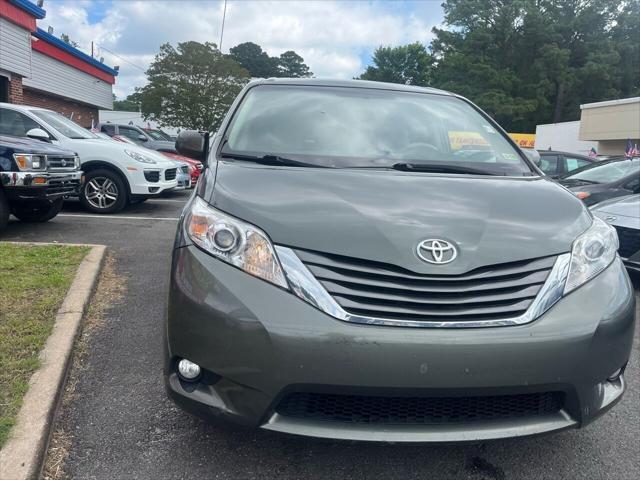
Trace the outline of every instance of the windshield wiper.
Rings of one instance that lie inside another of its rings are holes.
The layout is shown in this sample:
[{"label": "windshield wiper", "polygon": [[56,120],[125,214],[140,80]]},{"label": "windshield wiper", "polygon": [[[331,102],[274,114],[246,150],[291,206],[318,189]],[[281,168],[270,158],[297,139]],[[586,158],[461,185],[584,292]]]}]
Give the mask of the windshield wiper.
[{"label": "windshield wiper", "polygon": [[497,176],[498,174],[470,167],[463,166],[449,165],[413,163],[406,163],[395,163],[389,167],[396,170],[405,171],[443,173],[458,173],[465,174],[484,175]]},{"label": "windshield wiper", "polygon": [[326,166],[294,160],[276,155],[269,154],[260,156],[256,155],[237,154],[226,152],[221,152],[221,157],[244,161],[254,162],[265,165],[285,166],[302,167],[332,168]]}]

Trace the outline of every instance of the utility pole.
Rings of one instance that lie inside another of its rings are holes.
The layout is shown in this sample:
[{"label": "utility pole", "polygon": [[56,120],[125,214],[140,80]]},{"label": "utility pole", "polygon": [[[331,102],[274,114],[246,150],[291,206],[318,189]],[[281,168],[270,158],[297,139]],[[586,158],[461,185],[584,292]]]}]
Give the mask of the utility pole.
[{"label": "utility pole", "polygon": [[223,15],[221,31],[219,46],[219,51],[222,52],[222,46],[224,29],[226,14],[227,4],[227,0],[224,0],[224,4]]}]

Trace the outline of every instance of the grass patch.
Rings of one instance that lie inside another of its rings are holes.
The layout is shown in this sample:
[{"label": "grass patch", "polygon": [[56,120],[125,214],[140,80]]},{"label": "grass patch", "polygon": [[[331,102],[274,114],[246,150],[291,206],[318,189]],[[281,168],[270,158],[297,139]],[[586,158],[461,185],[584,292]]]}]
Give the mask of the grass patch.
[{"label": "grass patch", "polygon": [[40,364],[38,355],[52,330],[56,314],[72,282],[78,266],[91,248],[83,247],[52,245],[41,246],[0,243],[0,448],[5,443],[27,390],[30,377]]}]

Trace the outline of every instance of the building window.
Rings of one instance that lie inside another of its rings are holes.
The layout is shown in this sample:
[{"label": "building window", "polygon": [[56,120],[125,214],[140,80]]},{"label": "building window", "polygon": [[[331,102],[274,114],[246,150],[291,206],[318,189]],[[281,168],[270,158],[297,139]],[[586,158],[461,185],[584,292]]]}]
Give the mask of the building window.
[{"label": "building window", "polygon": [[7,77],[0,75],[0,103],[4,102],[5,103],[9,102],[8,101],[9,87],[9,81]]}]

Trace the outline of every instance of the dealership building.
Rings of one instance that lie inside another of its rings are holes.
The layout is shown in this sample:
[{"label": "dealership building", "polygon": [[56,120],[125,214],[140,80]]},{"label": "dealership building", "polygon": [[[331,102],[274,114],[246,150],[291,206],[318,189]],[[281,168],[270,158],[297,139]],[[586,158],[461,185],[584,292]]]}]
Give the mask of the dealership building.
[{"label": "dealership building", "polygon": [[37,21],[44,19],[47,12],[37,4],[26,0],[0,0],[0,102],[5,102],[43,107],[59,112],[83,126],[88,127],[99,119],[99,109],[113,109],[113,86],[118,72],[53,35],[51,30],[47,31],[38,28]]}]

